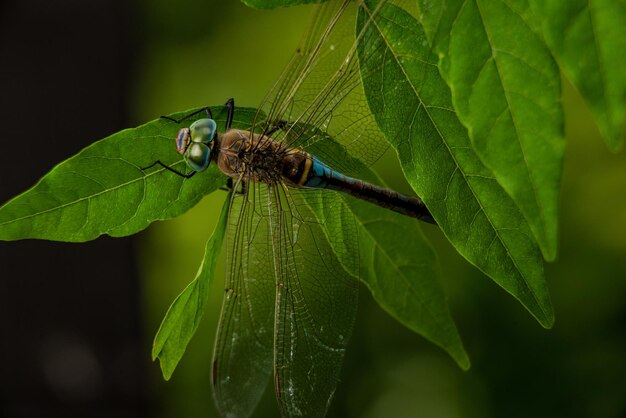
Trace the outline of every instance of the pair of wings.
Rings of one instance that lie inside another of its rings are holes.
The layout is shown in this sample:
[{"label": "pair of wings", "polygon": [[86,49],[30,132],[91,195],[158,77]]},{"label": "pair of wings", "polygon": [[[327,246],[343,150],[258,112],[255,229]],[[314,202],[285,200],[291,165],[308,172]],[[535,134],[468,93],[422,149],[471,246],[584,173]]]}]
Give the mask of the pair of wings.
[{"label": "pair of wings", "polygon": [[[227,273],[224,299],[213,360],[213,390],[218,409],[223,416],[245,417],[252,414],[273,374],[276,394],[283,416],[324,416],[337,383],[343,357],[356,315],[358,284],[354,277],[358,269],[358,239],[352,217],[341,213],[341,205],[334,191],[294,189],[279,184],[273,186],[241,180],[248,185],[245,193],[234,193],[231,198],[227,230]],[[253,130],[260,132],[269,130],[283,120],[288,122],[287,126],[272,136],[289,147],[304,149],[345,174],[356,175],[360,166],[374,162],[387,149],[387,143],[379,132],[362,90],[362,77],[377,77],[377,69],[367,69],[367,60],[379,52],[376,47],[358,49],[375,30],[375,17],[386,1],[368,3],[345,0],[332,0],[319,7],[303,43],[264,101],[255,119]],[[341,228],[327,228],[327,222],[331,216]]]}]

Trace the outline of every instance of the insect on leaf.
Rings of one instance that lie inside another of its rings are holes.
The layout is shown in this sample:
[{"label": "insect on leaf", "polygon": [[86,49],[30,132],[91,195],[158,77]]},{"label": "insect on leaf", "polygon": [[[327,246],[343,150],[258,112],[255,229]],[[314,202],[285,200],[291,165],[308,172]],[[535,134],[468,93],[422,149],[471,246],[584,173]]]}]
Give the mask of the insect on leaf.
[{"label": "insect on leaf", "polygon": [[[126,129],[94,143],[72,157],[56,166],[33,187],[0,207],[0,240],[14,240],[32,238],[76,242],[88,241],[105,234],[117,237],[131,235],[145,228],[153,221],[173,218],[193,207],[200,199],[224,184],[224,178],[216,167],[211,167],[207,173],[190,182],[157,166],[145,171],[140,170],[158,160],[181,170],[185,170],[185,162],[175,149],[174,140],[180,125],[165,119],[158,119],[136,128]],[[250,127],[254,112],[249,109],[238,109],[234,126]],[[226,114],[221,107],[214,107],[213,111],[219,126],[223,126]],[[179,112],[171,116],[178,117],[189,112]]]}]

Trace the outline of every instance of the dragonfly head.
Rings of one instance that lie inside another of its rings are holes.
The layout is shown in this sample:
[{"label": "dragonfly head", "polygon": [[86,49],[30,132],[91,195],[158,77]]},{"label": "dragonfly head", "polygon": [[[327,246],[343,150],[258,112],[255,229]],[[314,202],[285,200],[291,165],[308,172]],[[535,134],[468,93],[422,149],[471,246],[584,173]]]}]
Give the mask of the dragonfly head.
[{"label": "dragonfly head", "polygon": [[184,155],[186,163],[195,171],[202,171],[209,165],[211,157],[211,152],[214,146],[214,141],[217,129],[216,122],[212,119],[204,118],[196,121],[188,128],[184,128],[180,130],[176,138],[176,146],[178,153]]}]

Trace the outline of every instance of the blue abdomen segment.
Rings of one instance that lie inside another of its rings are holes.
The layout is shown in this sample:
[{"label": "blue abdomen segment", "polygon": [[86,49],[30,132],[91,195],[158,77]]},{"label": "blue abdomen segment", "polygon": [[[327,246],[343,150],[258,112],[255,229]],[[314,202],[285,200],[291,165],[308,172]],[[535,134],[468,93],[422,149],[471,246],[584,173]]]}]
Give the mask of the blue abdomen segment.
[{"label": "blue abdomen segment", "polygon": [[419,198],[405,195],[392,190],[369,183],[362,180],[349,177],[331,168],[315,157],[311,156],[311,160],[312,164],[306,181],[301,185],[308,187],[336,190],[348,193],[355,197],[372,203],[385,208],[434,224],[436,223],[432,216],[423,202]]},{"label": "blue abdomen segment", "polygon": [[[303,185],[307,187],[321,188],[338,189],[335,184],[335,182],[344,182],[355,181],[356,179],[346,176],[332,169],[315,157],[311,157],[312,163],[310,176],[306,182]],[[329,182],[330,179],[336,180]]]}]

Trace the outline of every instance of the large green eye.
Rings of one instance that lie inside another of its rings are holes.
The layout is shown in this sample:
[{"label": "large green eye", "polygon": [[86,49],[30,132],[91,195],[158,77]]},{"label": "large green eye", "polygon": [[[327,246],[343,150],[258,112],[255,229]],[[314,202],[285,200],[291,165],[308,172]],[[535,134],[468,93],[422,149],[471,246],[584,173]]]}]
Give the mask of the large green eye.
[{"label": "large green eye", "polygon": [[185,156],[185,159],[190,168],[196,171],[201,171],[207,168],[209,164],[210,160],[210,148],[205,144],[201,142],[192,142],[187,149]]},{"label": "large green eye", "polygon": [[206,118],[195,121],[190,127],[189,126],[191,139],[194,142],[203,143],[208,145],[212,141],[215,134],[217,128],[216,123],[214,120]]}]

